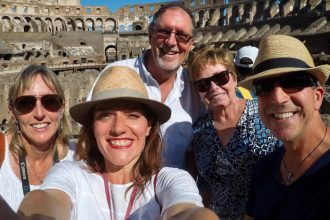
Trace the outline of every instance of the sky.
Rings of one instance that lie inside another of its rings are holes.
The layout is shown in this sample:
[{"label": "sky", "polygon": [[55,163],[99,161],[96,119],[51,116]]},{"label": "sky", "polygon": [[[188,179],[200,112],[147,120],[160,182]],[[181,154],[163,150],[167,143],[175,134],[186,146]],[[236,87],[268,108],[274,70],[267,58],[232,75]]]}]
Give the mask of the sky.
[{"label": "sky", "polygon": [[91,6],[106,6],[111,12],[115,12],[121,7],[125,5],[145,4],[153,3],[166,2],[170,1],[171,0],[164,1],[166,0],[81,0],[81,5],[84,6],[88,5]]}]

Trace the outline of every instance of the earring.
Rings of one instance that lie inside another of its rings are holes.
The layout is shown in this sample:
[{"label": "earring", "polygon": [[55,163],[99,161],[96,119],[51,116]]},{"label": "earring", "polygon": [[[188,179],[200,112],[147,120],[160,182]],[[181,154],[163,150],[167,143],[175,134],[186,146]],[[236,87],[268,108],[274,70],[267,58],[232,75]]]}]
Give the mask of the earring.
[{"label": "earring", "polygon": [[21,130],[18,122],[16,120],[15,122],[15,132],[18,134],[22,133],[21,132]]}]

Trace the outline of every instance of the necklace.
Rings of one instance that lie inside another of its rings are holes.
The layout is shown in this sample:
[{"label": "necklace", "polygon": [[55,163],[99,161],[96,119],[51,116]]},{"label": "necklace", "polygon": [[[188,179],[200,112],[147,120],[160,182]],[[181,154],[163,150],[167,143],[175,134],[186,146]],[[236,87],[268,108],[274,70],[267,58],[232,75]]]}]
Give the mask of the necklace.
[{"label": "necklace", "polygon": [[[111,196],[108,184],[108,179],[107,181],[106,173],[103,173],[102,176],[104,183],[105,190],[107,199],[108,206],[110,213],[110,218],[111,220],[114,219],[112,211]],[[124,220],[128,220],[129,217],[136,197],[138,188],[136,184],[135,183],[133,189],[132,193],[130,197],[129,203],[127,208]]]},{"label": "necklace", "polygon": [[306,159],[310,157],[313,153],[323,142],[327,132],[327,125],[323,136],[323,137],[313,150],[299,163],[293,171],[290,171],[287,166],[285,162],[284,158],[282,159],[283,165],[287,174],[287,182],[290,183],[292,182],[294,175],[294,174],[299,168],[306,160]]}]

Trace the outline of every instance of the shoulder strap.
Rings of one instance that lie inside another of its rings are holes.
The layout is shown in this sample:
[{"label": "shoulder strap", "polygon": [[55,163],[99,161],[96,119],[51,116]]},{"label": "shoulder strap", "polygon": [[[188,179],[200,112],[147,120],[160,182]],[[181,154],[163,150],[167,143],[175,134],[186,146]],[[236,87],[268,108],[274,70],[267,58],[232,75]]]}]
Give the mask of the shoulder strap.
[{"label": "shoulder strap", "polygon": [[250,91],[242,87],[237,87],[237,88],[243,97],[245,99],[252,100],[253,98]]},{"label": "shoulder strap", "polygon": [[5,154],[5,138],[3,133],[1,131],[0,134],[0,168],[4,160]]}]

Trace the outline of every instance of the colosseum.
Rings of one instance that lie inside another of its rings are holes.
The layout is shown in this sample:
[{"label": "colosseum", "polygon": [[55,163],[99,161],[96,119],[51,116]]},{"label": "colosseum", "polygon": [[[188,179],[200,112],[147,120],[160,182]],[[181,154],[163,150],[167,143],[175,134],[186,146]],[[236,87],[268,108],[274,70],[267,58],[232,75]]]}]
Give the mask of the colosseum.
[{"label": "colosseum", "polygon": [[[53,70],[59,77],[65,89],[67,100],[66,112],[72,105],[85,99],[93,81],[97,75],[109,62],[138,56],[149,46],[147,28],[152,16],[163,3],[136,5],[127,5],[114,12],[103,6],[82,6],[79,0],[1,0],[0,5],[0,91],[0,112],[1,128],[3,129],[10,114],[7,101],[8,89],[13,78],[20,70],[30,64],[37,64],[44,65]],[[330,0],[234,0],[230,1],[210,0],[183,0],[182,2],[193,11],[196,24],[195,50],[206,45],[224,48],[234,52],[243,45],[257,45],[262,37],[273,34],[282,34],[294,36],[303,41],[313,55],[317,64],[330,63]],[[329,113],[328,104],[329,97],[328,92],[321,110],[325,113]],[[77,126],[73,126],[74,133],[77,133]]]}]

